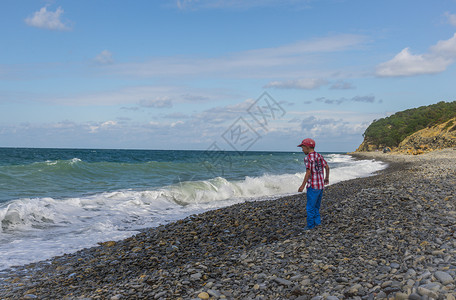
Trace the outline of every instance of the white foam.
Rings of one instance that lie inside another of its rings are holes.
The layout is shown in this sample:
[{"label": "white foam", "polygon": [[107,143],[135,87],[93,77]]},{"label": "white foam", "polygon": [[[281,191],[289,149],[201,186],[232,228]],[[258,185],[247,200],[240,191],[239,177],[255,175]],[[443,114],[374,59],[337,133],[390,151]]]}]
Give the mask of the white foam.
[{"label": "white foam", "polygon": [[333,184],[338,182],[356,178],[366,177],[371,175],[376,172],[385,169],[388,165],[380,161],[370,160],[353,160],[350,164],[346,165],[342,165],[339,167],[331,170],[330,173],[331,183]]},{"label": "white foam", "polygon": [[343,154],[326,154],[328,155],[324,155],[324,156],[328,163],[342,163],[353,162],[354,160],[355,159],[351,156]]},{"label": "white foam", "polygon": [[[153,227],[197,213],[255,199],[268,199],[296,193],[305,173],[277,175],[266,174],[259,177],[245,177],[244,180],[232,181],[219,177],[210,180],[181,182],[175,185],[145,191],[125,190],[101,193],[87,196],[62,199],[45,198],[23,199],[14,200],[0,206],[0,253],[9,253],[0,257],[0,270],[13,265],[20,265],[75,251],[84,248],[94,246],[99,242],[122,239],[137,233],[138,228]],[[386,167],[384,163],[367,160],[353,160],[350,156],[334,154],[327,157],[328,162],[340,162],[340,167],[331,169],[331,184],[354,178],[369,176],[374,172]]]}]

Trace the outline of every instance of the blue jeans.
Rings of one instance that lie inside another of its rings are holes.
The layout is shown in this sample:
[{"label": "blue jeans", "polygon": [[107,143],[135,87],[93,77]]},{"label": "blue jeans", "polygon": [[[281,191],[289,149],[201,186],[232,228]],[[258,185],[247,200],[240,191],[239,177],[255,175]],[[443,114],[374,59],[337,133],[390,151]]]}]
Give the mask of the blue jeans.
[{"label": "blue jeans", "polygon": [[308,187],[307,190],[307,202],[306,206],[307,216],[307,226],[308,228],[312,228],[321,224],[321,222],[320,211],[319,213],[323,193],[323,189],[315,189]]}]

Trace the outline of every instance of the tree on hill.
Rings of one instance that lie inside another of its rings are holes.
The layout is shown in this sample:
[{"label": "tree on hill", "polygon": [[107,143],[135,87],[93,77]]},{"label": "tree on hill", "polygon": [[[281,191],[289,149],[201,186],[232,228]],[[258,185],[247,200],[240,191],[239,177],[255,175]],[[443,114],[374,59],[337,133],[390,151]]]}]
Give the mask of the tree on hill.
[{"label": "tree on hill", "polygon": [[378,146],[397,147],[402,140],[415,132],[425,128],[434,126],[445,122],[452,118],[456,117],[456,101],[448,102],[449,103],[442,101],[435,104],[427,106],[423,106],[398,112],[388,117],[373,121],[371,125],[366,129],[363,135],[364,141],[370,144]]}]

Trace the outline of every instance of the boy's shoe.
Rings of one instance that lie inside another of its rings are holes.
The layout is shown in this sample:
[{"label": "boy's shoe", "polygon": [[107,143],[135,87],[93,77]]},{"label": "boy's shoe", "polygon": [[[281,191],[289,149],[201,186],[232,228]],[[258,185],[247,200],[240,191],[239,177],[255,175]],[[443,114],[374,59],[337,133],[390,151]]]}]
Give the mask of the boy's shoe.
[{"label": "boy's shoe", "polygon": [[314,229],[307,226],[302,230],[306,231]]}]

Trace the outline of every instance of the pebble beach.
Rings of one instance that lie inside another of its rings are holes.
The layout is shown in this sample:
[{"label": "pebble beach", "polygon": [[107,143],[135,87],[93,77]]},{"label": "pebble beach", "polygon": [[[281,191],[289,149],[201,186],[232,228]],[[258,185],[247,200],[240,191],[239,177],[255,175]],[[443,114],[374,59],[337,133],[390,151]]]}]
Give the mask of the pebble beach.
[{"label": "pebble beach", "polygon": [[359,158],[386,161],[390,166],[373,176],[340,182],[325,188],[322,206],[322,225],[313,230],[305,231],[305,194],[298,194],[274,200],[247,202],[191,216],[176,222],[144,230],[139,234],[125,240],[105,242],[96,247],[57,257],[50,260],[0,271],[0,299],[274,299],[456,299],[456,150],[451,148],[415,156],[402,154],[374,152],[351,154]]}]

